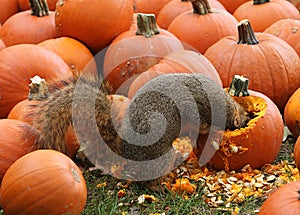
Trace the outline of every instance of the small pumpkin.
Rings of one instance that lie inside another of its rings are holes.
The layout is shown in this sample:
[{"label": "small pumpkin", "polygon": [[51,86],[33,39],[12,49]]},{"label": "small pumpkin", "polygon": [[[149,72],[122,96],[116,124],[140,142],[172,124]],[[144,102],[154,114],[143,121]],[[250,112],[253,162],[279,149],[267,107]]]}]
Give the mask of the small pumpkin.
[{"label": "small pumpkin", "polygon": [[[169,2],[162,8],[157,17],[157,23],[161,28],[166,29],[167,29],[170,24],[175,18],[176,17],[182,13],[188,11],[193,11],[193,8],[191,2],[190,4],[190,0],[173,0]],[[209,2],[212,8],[218,8],[226,10],[225,8],[219,1],[215,0],[209,0]]]},{"label": "small pumpkin", "polygon": [[55,12],[55,23],[57,31],[59,37],[65,36],[75,38],[87,46],[91,50],[93,54],[96,54],[108,46],[113,39],[121,33],[129,29],[132,22],[133,12],[133,5],[132,0],[87,0],[83,1],[73,0],[58,0]]},{"label": "small pumpkin", "polygon": [[[282,116],[277,107],[270,98],[261,93],[247,89],[248,83],[246,78],[238,76],[234,76],[233,81],[231,87],[226,89],[229,94],[232,95],[235,100],[244,107],[251,117],[251,118],[245,127],[234,130],[227,130],[223,132],[214,134],[210,136],[200,134],[197,145],[196,154],[201,164],[207,163],[208,166],[217,170],[225,170],[228,172],[232,170],[237,170],[242,168],[246,165],[250,165],[252,169],[260,168],[265,164],[273,162],[276,158],[281,148],[282,141],[283,137],[284,127]],[[234,85],[233,83],[237,83],[239,82],[244,84]]]},{"label": "small pumpkin", "polygon": [[35,137],[36,139],[39,132],[27,123],[18,120],[10,119],[0,119],[0,182],[9,167],[18,159],[24,155],[30,152],[34,149]]},{"label": "small pumpkin", "polygon": [[189,46],[198,51],[202,54],[212,45],[220,39],[226,36],[233,35],[237,35],[237,28],[236,30],[237,21],[232,15],[225,10],[222,9],[212,8],[207,0],[196,0],[191,2],[194,11],[188,11],[181,14],[176,17],[170,24],[167,30],[174,34],[177,37],[184,43],[187,44],[187,48],[189,49]]},{"label": "small pumpkin", "polygon": [[300,200],[299,192],[300,188],[300,180],[292,182],[290,182],[280,187],[276,190],[270,194],[270,195],[263,203],[258,214],[261,215],[294,215],[299,214]]},{"label": "small pumpkin", "polygon": [[68,37],[60,37],[58,38],[45,40],[37,44],[38,45],[43,47],[54,52],[62,58],[69,66],[74,76],[79,76],[83,70],[86,73],[97,76],[98,73],[96,63],[90,50],[82,43],[75,39]]},{"label": "small pumpkin", "polygon": [[166,55],[171,52],[177,50],[183,50],[184,48],[180,40],[167,30],[161,29],[157,26],[155,17],[151,14],[147,14],[137,13],[137,29],[129,30],[122,33],[113,40],[106,52],[104,58],[103,73],[105,80],[111,83],[113,89],[113,93],[121,94],[127,96],[128,87],[136,75],[147,70],[148,68],[157,63]]},{"label": "small pumpkin", "polygon": [[291,96],[288,100],[286,106],[285,104],[284,113],[284,120],[286,125],[292,134],[297,138],[300,134],[300,104],[299,106],[300,98],[300,88],[298,88]]},{"label": "small pumpkin", "polygon": [[31,10],[22,11],[15,14],[8,19],[3,25],[0,32],[0,37],[7,47],[8,46],[19,44],[29,43],[36,44],[44,40],[57,37],[54,20],[54,11],[49,11],[48,6],[46,0],[41,1],[37,0],[33,0],[34,4],[31,6]]},{"label": "small pumpkin", "polygon": [[206,75],[216,82],[218,85],[222,86],[222,82],[217,71],[207,58],[197,52],[189,50],[177,50],[179,51],[174,51],[165,56],[161,61],[151,67],[146,71],[137,76],[135,80],[131,84],[128,93],[128,98],[132,98],[139,88],[143,86],[147,82],[156,77],[162,74],[183,72],[188,73],[200,73]]},{"label": "small pumpkin", "polygon": [[265,29],[264,33],[269,33],[274,35],[277,36],[285,41],[294,48],[298,55],[300,56],[300,45],[298,42],[300,38],[300,31],[299,33],[300,27],[300,20],[294,19],[282,19],[277,21],[271,25],[266,29]]},{"label": "small pumpkin", "polygon": [[80,215],[86,203],[87,195],[87,189],[85,180],[79,167],[67,156],[55,150],[36,150],[25,155],[13,163],[7,171],[2,181],[0,192],[0,203],[4,213],[8,215],[25,214],[69,214]]},{"label": "small pumpkin", "polygon": [[284,0],[251,0],[253,1],[248,1],[242,4],[234,11],[233,16],[239,21],[244,19],[248,19],[251,23],[255,32],[262,32],[272,24],[277,21],[281,19],[291,18],[292,19],[300,19],[299,12],[295,6],[288,1]]},{"label": "small pumpkin", "polygon": [[30,83],[30,79],[36,75],[43,77],[47,81],[57,79],[66,78],[73,75],[66,63],[55,53],[37,45],[33,44],[20,44],[4,48],[0,53],[0,86],[1,90],[0,111],[0,118],[5,118],[13,107],[19,102],[27,98],[28,94],[28,86]]},{"label": "small pumpkin", "polygon": [[231,78],[234,74],[244,76],[252,81],[249,84],[249,89],[260,92],[269,97],[278,107],[282,113],[288,99],[292,94],[300,85],[300,64],[299,57],[296,52],[291,46],[281,39],[271,34],[258,32],[254,33],[249,20],[242,20],[238,25],[239,36],[234,36],[224,37],[209,48],[204,55],[214,66],[218,72],[225,88],[230,86]]}]

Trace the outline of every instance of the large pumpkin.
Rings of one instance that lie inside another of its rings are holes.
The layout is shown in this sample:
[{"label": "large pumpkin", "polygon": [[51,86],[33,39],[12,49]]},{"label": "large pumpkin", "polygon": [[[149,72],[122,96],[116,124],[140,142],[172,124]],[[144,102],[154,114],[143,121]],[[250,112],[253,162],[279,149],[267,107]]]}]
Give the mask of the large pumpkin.
[{"label": "large pumpkin", "polygon": [[131,84],[128,93],[128,98],[132,98],[139,88],[143,86],[145,83],[158,76],[169,73],[200,73],[205,75],[209,77],[213,80],[219,85],[222,86],[222,82],[220,78],[218,73],[214,67],[204,56],[197,52],[189,50],[181,50],[177,51],[174,51],[164,57],[159,63],[154,65],[144,72],[137,76],[135,80]]},{"label": "large pumpkin", "polygon": [[7,19],[11,16],[19,12],[18,4],[18,0],[0,0],[0,6],[1,4],[0,11],[0,23],[3,24],[4,24]]},{"label": "large pumpkin", "polygon": [[266,199],[262,205],[258,214],[261,215],[294,215],[299,214],[300,202],[299,189],[300,191],[300,180],[292,182],[291,182],[280,187],[276,190]]},{"label": "large pumpkin", "polygon": [[47,81],[72,76],[72,73],[66,63],[57,55],[55,53],[37,45],[31,44],[20,44],[5,48],[0,53],[0,94],[1,98],[0,103],[0,118],[6,117],[12,108],[19,102],[27,98],[28,92],[28,87],[31,78],[37,75],[43,78]]},{"label": "large pumpkin", "polygon": [[212,45],[220,39],[226,36],[233,35],[237,35],[237,28],[236,30],[237,21],[232,15],[225,10],[221,9],[214,8],[212,9],[208,1],[209,0],[198,0],[190,2],[193,7],[193,11],[188,11],[181,14],[176,17],[170,24],[167,30],[171,32],[183,42],[187,44],[198,51],[202,54]]},{"label": "large pumpkin", "polygon": [[95,54],[99,52],[106,47],[107,47],[112,40],[121,33],[129,29],[131,24],[133,13],[133,4],[132,0],[87,0],[83,1],[73,0],[58,0],[56,9],[55,22],[58,34],[58,36],[66,36],[74,38],[82,42]]},{"label": "large pumpkin", "polygon": [[84,69],[84,73],[88,73],[92,75],[97,75],[97,68],[96,63],[91,52],[84,44],[77,40],[69,37],[60,37],[58,38],[45,40],[40,43],[38,43],[38,45],[43,47],[54,52],[62,58],[68,65],[75,76],[79,76]]},{"label": "large pumpkin", "polygon": [[[199,135],[198,146],[196,153],[199,158],[200,163],[204,164],[208,161],[207,165],[216,170],[224,170],[228,171],[241,169],[248,164],[254,169],[256,168],[260,168],[265,164],[273,162],[276,158],[280,150],[283,137],[284,127],[282,116],[277,107],[268,97],[261,93],[249,90],[249,96],[239,96],[239,90],[236,90],[237,94],[233,94],[233,98],[244,107],[251,117],[246,127],[234,130],[227,130],[221,133],[221,137],[218,132],[210,137],[206,135]],[[235,88],[229,88],[229,93]]]},{"label": "large pumpkin", "polygon": [[8,168],[18,159],[22,156],[30,152],[34,149],[34,145],[35,139],[38,134],[37,130],[30,125],[24,122],[18,120],[8,119],[0,119],[0,181],[1,181]]},{"label": "large pumpkin", "polygon": [[184,47],[180,40],[171,33],[164,29],[161,29],[157,26],[155,17],[151,14],[143,14],[139,13],[137,16],[137,29],[129,30],[124,32],[114,39],[108,48],[105,54],[104,59],[103,72],[105,80],[109,81],[112,84],[113,92],[127,96],[128,87],[133,79],[136,75],[147,70],[148,68],[157,63],[166,55],[177,50],[183,50]]},{"label": "large pumpkin", "polygon": [[290,45],[294,48],[298,55],[300,56],[300,45],[298,42],[300,38],[300,20],[294,19],[282,19],[277,21],[270,26],[263,32],[268,33],[269,33],[279,37],[280,38],[284,40]]},{"label": "large pumpkin", "polygon": [[285,0],[251,0],[253,1],[248,1],[242,4],[235,10],[233,14],[235,18],[239,21],[246,19],[250,20],[253,26],[254,32],[262,32],[272,24],[277,21],[281,19],[291,18],[294,19],[300,19],[299,12],[295,6],[289,2]]},{"label": "large pumpkin", "polygon": [[300,134],[300,88],[298,88],[291,96],[288,101],[284,109],[284,117],[285,123],[288,128],[293,135],[297,138]]},{"label": "large pumpkin", "polygon": [[69,214],[80,215],[85,205],[87,197],[87,190],[85,180],[79,167],[67,156],[57,151],[51,150],[37,150],[27,154],[16,161],[7,171],[2,181],[0,193],[0,203],[4,213],[8,215],[27,214],[51,214],[55,215],[64,214]]},{"label": "large pumpkin", "polygon": [[36,44],[44,40],[57,37],[54,20],[54,12],[48,10],[47,4],[41,4],[41,1],[35,0],[36,4],[32,5],[32,9],[16,13],[9,18],[3,25],[0,32],[0,38],[2,39],[6,46],[9,46],[17,44],[30,43]]},{"label": "large pumpkin", "polygon": [[273,35],[265,33],[254,33],[250,23],[248,20],[243,20],[238,24],[239,36],[232,36],[223,38],[209,48],[204,55],[206,57],[210,60],[218,72],[225,87],[229,87],[231,81],[231,77],[236,74],[244,76],[251,80],[249,85],[249,89],[260,92],[272,99],[279,109],[282,112],[288,99],[292,94],[300,85],[300,64],[299,57],[293,48],[281,39]]},{"label": "large pumpkin", "polygon": [[[166,29],[167,29],[169,25],[174,19],[176,17],[182,13],[188,11],[193,11],[193,8],[191,2],[190,4],[190,0],[173,0],[169,2],[162,8],[157,17],[157,23],[161,28]],[[212,8],[218,8],[226,10],[225,8],[219,1],[215,0],[209,0],[209,2]]]}]

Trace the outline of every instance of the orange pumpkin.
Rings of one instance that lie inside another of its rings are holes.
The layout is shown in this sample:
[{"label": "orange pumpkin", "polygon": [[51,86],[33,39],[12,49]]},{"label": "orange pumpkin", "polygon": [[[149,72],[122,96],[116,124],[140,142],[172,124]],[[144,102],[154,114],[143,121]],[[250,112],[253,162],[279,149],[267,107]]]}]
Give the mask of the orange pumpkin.
[{"label": "orange pumpkin", "polygon": [[0,32],[0,38],[2,39],[6,46],[9,46],[17,44],[30,43],[36,44],[44,40],[51,38],[56,38],[57,35],[55,27],[54,18],[54,11],[48,11],[47,3],[46,5],[40,4],[40,1],[34,0],[38,3],[32,5],[32,10],[28,10],[16,13],[7,20],[3,25]]},{"label": "orange pumpkin", "polygon": [[[162,8],[157,17],[157,23],[161,28],[166,29],[167,29],[170,24],[174,19],[175,18],[182,13],[188,11],[193,11],[193,8],[191,2],[190,4],[190,0],[173,0],[169,2]],[[212,8],[218,8],[226,10],[225,8],[219,1],[215,0],[209,0],[209,2]]]},{"label": "orange pumpkin", "polygon": [[296,141],[294,147],[294,152],[293,150],[294,154],[294,158],[295,164],[298,169],[300,169],[300,141],[299,134],[296,138]]},{"label": "orange pumpkin", "polygon": [[226,9],[226,10],[232,14],[233,14],[233,13],[239,6],[245,2],[250,1],[248,0],[218,0]]},{"label": "orange pumpkin", "polygon": [[[29,0],[18,0],[18,2],[19,10],[23,11],[28,10],[30,9],[30,5]],[[54,11],[56,8],[56,4],[58,0],[47,0],[47,5],[48,3],[49,10]]]},{"label": "orange pumpkin", "polygon": [[60,38],[46,40],[38,44],[38,45],[43,47],[54,52],[62,58],[69,66],[74,75],[75,76],[79,76],[84,69],[84,73],[88,73],[92,75],[97,75],[97,68],[96,63],[90,50],[83,44],[77,40],[69,37],[58,37]]},{"label": "orange pumpkin", "polygon": [[300,20],[292,19],[282,19],[280,20],[279,20],[274,23],[265,30],[264,33],[269,33],[279,37],[280,38],[284,40],[290,45],[294,48],[298,55],[300,56],[300,45],[298,42],[300,38],[300,34],[299,30],[300,26]]},{"label": "orange pumpkin", "polygon": [[155,15],[155,17],[157,17],[160,11],[167,3],[171,1],[172,0],[152,0],[151,2],[147,0],[133,0],[133,4],[134,12],[137,13],[145,13],[149,14],[151,13]]},{"label": "orange pumpkin", "polygon": [[[236,101],[244,107],[246,111],[250,114],[251,118],[246,127],[240,129],[223,131],[221,136],[217,133],[208,138],[208,135],[200,135],[198,141],[198,148],[196,153],[199,158],[201,164],[208,162],[207,165],[217,170],[224,170],[228,171],[240,169],[249,164],[253,169],[260,168],[265,164],[273,162],[276,158],[280,150],[283,137],[284,127],[282,116],[277,107],[268,97],[261,93],[249,90],[249,96],[232,96]],[[229,92],[232,90],[229,87]]]},{"label": "orange pumpkin", "polygon": [[51,150],[37,150],[25,155],[13,163],[7,171],[2,181],[0,193],[0,203],[3,209],[4,213],[8,215],[17,214],[73,214],[77,215],[81,214],[86,203],[87,195],[87,189],[85,180],[79,167],[67,156],[57,151]]},{"label": "orange pumpkin", "polygon": [[19,158],[24,155],[28,153],[34,149],[34,141],[38,134],[37,130],[30,125],[24,122],[18,120],[8,119],[0,119],[0,181],[1,181],[8,168]]},{"label": "orange pumpkin", "polygon": [[105,80],[111,83],[114,93],[121,94],[127,96],[128,87],[136,75],[146,70],[153,65],[159,62],[164,56],[173,51],[178,50],[183,50],[184,48],[180,40],[171,33],[166,30],[158,28],[155,17],[151,14],[137,14],[137,30],[129,30],[124,32],[114,39],[108,48],[105,54],[104,59],[103,72]]},{"label": "orange pumpkin", "polygon": [[288,101],[284,109],[284,120],[286,125],[292,134],[297,138],[300,134],[300,104],[299,106],[300,98],[300,88],[298,88],[291,96],[288,100]]},{"label": "orange pumpkin", "polygon": [[277,21],[281,19],[291,18],[292,19],[300,19],[299,12],[296,7],[289,2],[285,0],[255,0],[251,1],[248,1],[242,4],[237,8],[233,14],[236,19],[240,21],[244,19],[248,19],[251,23],[255,32],[262,32],[272,24]]},{"label": "orange pumpkin", "polygon": [[132,22],[133,12],[133,5],[132,0],[87,0],[83,1],[73,0],[58,0],[55,15],[55,22],[58,34],[58,36],[66,36],[74,38],[85,44],[92,52],[94,55],[109,45],[112,40],[121,33],[129,29]]},{"label": "orange pumpkin", "polygon": [[270,194],[270,195],[263,203],[258,214],[261,215],[293,215],[299,214],[300,200],[299,194],[300,186],[300,180],[292,182],[291,182],[280,187],[276,190]]},{"label": "orange pumpkin", "polygon": [[168,73],[176,73],[180,72],[191,73],[200,73],[206,75],[216,82],[218,85],[222,86],[222,82],[220,78],[218,73],[214,67],[204,56],[197,52],[189,50],[180,50],[178,51],[174,51],[164,57],[159,63],[154,65],[144,72],[139,75],[131,84],[128,93],[128,98],[132,98],[139,88],[143,86],[147,82],[156,77]]},{"label": "orange pumpkin", "polygon": [[282,113],[288,99],[292,94],[300,85],[300,64],[299,57],[293,48],[281,39],[273,35],[265,33],[254,33],[250,23],[248,20],[243,20],[238,24],[239,36],[232,36],[223,38],[209,48],[204,55],[214,66],[218,72],[225,87],[229,87],[231,81],[231,77],[236,74],[244,76],[251,80],[249,85],[249,89],[263,93],[271,99],[272,99]]},{"label": "orange pumpkin", "polygon": [[0,6],[1,4],[0,11],[0,23],[3,24],[4,24],[7,19],[11,16],[19,12],[18,4],[18,0],[0,0]]},{"label": "orange pumpkin", "polygon": [[30,79],[36,75],[41,77],[48,81],[56,79],[66,78],[73,75],[66,63],[57,55],[55,53],[37,45],[31,44],[20,44],[4,48],[0,53],[0,86],[1,90],[0,111],[0,118],[7,117],[11,109],[19,102],[27,98],[28,94],[28,86],[30,83]]},{"label": "orange pumpkin", "polygon": [[167,30],[171,32],[183,42],[200,52],[202,54],[213,44],[223,37],[231,35],[237,35],[237,28],[236,30],[237,21],[232,15],[225,10],[221,9],[214,8],[212,9],[207,0],[197,0],[191,2],[193,7],[193,11],[188,11],[181,14],[176,17],[170,24]]}]

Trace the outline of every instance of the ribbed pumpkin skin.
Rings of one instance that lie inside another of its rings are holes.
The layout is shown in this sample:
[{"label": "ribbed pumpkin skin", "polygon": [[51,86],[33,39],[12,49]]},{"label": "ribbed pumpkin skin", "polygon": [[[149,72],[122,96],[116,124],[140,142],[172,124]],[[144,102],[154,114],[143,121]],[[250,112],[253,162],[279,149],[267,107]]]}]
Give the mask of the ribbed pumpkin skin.
[{"label": "ribbed pumpkin skin", "polygon": [[0,118],[6,117],[12,108],[19,102],[27,98],[28,94],[28,86],[30,83],[30,79],[37,75],[48,81],[56,79],[66,78],[73,75],[66,63],[56,54],[42,47],[32,44],[20,44],[5,48],[0,53],[0,92],[1,99],[0,102]]},{"label": "ribbed pumpkin skin", "polygon": [[27,214],[33,215],[50,214],[54,215],[65,214],[72,214],[77,215],[81,214],[86,202],[87,196],[87,190],[85,180],[78,166],[67,156],[57,151],[51,150],[37,150],[27,154],[16,161],[7,171],[2,181],[0,193],[0,202],[5,214],[10,215]]},{"label": "ribbed pumpkin skin", "polygon": [[300,88],[298,88],[291,96],[288,101],[284,109],[284,117],[285,123],[288,128],[293,135],[297,138],[300,134]]},{"label": "ribbed pumpkin skin", "polygon": [[[35,131],[37,135],[37,131],[27,123],[18,120],[8,119],[0,119],[0,181],[1,181],[8,168],[19,158],[24,155],[30,152],[34,147]],[[29,131],[33,132],[33,136],[29,136]]]},{"label": "ribbed pumpkin skin", "polygon": [[56,38],[57,36],[54,20],[54,12],[49,10],[49,15],[41,17],[33,16],[30,10],[19,12],[10,17],[2,26],[0,33],[0,38],[2,39],[6,46],[8,46],[27,43],[32,44],[36,44],[45,40],[52,38]]},{"label": "ribbed pumpkin skin", "polygon": [[259,43],[254,45],[238,44],[238,37],[231,36],[223,38],[208,49],[204,55],[206,57],[210,60],[220,75],[224,87],[229,87],[232,77],[236,74],[244,76],[250,80],[249,85],[249,89],[263,93],[275,102],[281,112],[282,112],[287,101],[292,94],[300,85],[300,63],[298,55],[293,48],[281,39],[273,35],[264,33],[255,33],[256,37]]},{"label": "ribbed pumpkin skin", "polygon": [[232,15],[239,21],[244,19],[248,19],[252,24],[252,26],[255,32],[262,32],[272,24],[277,21],[281,19],[291,18],[294,19],[298,19],[300,18],[298,9],[293,5],[289,2],[285,0],[269,0],[271,1],[262,4],[254,5],[252,1],[248,1],[239,6]]},{"label": "ribbed pumpkin skin", "polygon": [[58,34],[58,36],[66,36],[74,38],[82,42],[95,54],[105,48],[119,34],[129,29],[132,22],[133,12],[133,4],[132,0],[86,0],[82,1],[74,0],[58,0],[56,9],[55,22]]},{"label": "ribbed pumpkin skin", "polygon": [[290,45],[294,48],[298,55],[300,56],[300,46],[299,42],[300,38],[300,20],[292,19],[284,19],[277,21],[267,28],[264,32],[265,33],[269,33],[279,37],[280,38],[284,40]]},{"label": "ribbed pumpkin skin", "polygon": [[300,203],[299,196],[300,184],[300,180],[297,181],[289,183],[280,187],[269,196],[262,205],[260,209],[259,215],[294,215],[299,214]]}]

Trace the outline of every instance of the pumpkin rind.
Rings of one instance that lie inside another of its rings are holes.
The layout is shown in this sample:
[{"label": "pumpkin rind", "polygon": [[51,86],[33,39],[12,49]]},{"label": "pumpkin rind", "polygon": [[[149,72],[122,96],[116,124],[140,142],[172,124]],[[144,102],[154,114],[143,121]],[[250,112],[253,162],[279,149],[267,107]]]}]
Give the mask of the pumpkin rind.
[{"label": "pumpkin rind", "polygon": [[0,202],[5,214],[9,215],[26,214],[70,214],[79,215],[82,211],[85,205],[87,197],[87,190],[85,180],[78,166],[67,156],[57,151],[51,150],[37,150],[27,154],[16,161],[7,171],[2,181],[0,194]]},{"label": "pumpkin rind", "polygon": [[299,105],[300,99],[300,88],[298,88],[291,96],[288,101],[284,109],[284,120],[286,125],[292,134],[297,138],[300,134],[300,103]]}]

